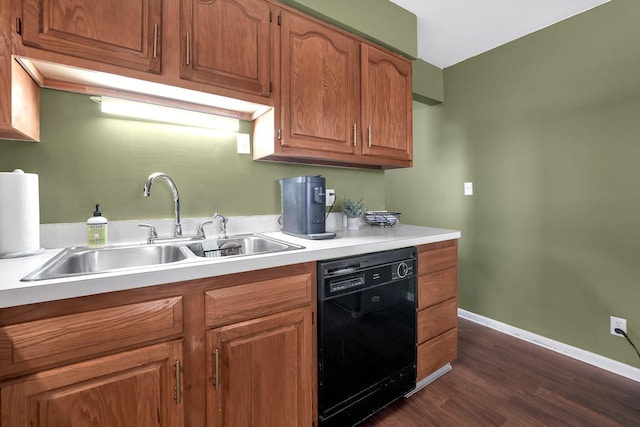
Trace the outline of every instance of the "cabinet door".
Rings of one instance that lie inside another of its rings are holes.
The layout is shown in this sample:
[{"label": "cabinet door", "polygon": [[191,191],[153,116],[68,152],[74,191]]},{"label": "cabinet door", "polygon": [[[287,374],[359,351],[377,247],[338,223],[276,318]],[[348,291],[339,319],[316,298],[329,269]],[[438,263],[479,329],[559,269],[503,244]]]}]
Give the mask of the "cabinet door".
[{"label": "cabinet door", "polygon": [[117,0],[103,1],[81,0],[23,0],[22,21],[22,39],[24,44],[46,50],[117,65],[139,70],[160,73],[160,40],[162,0]]},{"label": "cabinet door", "polygon": [[3,29],[0,29],[0,139],[11,139],[31,141],[39,141],[40,137],[39,114],[39,87],[31,77],[10,54],[10,47],[3,51],[2,34]]},{"label": "cabinet door", "polygon": [[[359,113],[357,77],[357,42],[352,38],[300,16],[282,11],[281,53],[282,99],[281,105],[282,125],[281,145],[284,152],[309,157],[331,158],[330,153],[355,153],[355,144],[359,143],[358,117]],[[285,148],[308,150],[295,152]]]},{"label": "cabinet door", "polygon": [[313,364],[311,353],[311,309],[297,309],[212,330],[207,333],[208,360],[207,367],[207,427],[231,426],[291,427],[310,426],[312,421],[312,394],[311,383]]},{"label": "cabinet door", "polygon": [[181,78],[197,81],[268,97],[270,93],[270,56],[272,39],[271,30],[271,13],[269,4],[261,0],[182,0],[182,32],[183,36]]},{"label": "cabinet door", "polygon": [[86,426],[107,427],[156,426],[166,427],[183,425],[183,406],[181,402],[181,385],[177,384],[180,372],[182,341],[172,341],[41,372],[0,385],[0,427],[82,427]]},{"label": "cabinet door", "polygon": [[412,157],[412,78],[411,63],[407,60],[399,58],[367,44],[362,44],[361,57],[362,74],[361,79],[363,123],[365,142],[362,146],[362,154],[384,158],[411,161]]}]

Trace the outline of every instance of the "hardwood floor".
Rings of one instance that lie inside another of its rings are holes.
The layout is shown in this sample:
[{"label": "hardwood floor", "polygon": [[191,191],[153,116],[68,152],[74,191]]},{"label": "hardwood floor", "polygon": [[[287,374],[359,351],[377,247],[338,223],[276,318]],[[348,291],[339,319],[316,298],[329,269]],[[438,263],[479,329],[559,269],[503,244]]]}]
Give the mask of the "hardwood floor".
[{"label": "hardwood floor", "polygon": [[627,427],[640,426],[640,383],[597,368],[469,321],[459,318],[459,353],[451,371],[408,399],[403,399],[384,409],[363,423],[361,427],[456,426],[622,426]]}]

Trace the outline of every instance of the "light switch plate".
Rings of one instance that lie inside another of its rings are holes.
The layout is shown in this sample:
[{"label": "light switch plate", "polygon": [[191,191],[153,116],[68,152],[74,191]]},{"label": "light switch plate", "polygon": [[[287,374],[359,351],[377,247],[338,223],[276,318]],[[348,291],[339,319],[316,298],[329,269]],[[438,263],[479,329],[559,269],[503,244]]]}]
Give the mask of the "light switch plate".
[{"label": "light switch plate", "polygon": [[471,182],[465,182],[464,185],[464,195],[473,195],[473,183]]},{"label": "light switch plate", "polygon": [[237,150],[238,154],[251,154],[250,139],[250,135],[248,134],[238,133],[237,136]]}]

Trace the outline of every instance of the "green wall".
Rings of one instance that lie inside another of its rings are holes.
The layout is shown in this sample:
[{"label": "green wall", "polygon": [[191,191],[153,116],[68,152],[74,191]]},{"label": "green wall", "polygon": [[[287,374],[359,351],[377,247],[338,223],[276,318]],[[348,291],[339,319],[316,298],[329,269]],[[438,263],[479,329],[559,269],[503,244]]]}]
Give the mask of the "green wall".
[{"label": "green wall", "polygon": [[[167,186],[161,182],[155,182],[150,198],[142,198],[142,188],[149,174],[158,171],[166,172],[175,181],[180,193],[182,216],[187,217],[206,217],[218,212],[228,215],[277,214],[280,210],[280,191],[278,181],[279,177],[322,174],[326,179],[328,187],[336,189],[339,199],[346,195],[356,199],[362,197],[371,208],[384,208],[384,172],[376,171],[295,165],[252,161],[252,156],[236,154],[235,134],[222,135],[192,128],[108,117],[100,112],[98,104],[90,101],[89,96],[43,89],[41,93],[41,143],[34,143],[0,140],[0,171],[10,171],[17,168],[39,174],[41,223],[76,222],[85,221],[91,214],[94,203],[100,202],[103,214],[110,220],[169,218],[173,217],[173,199]],[[242,122],[243,132],[251,133],[250,123]]]},{"label": "green wall", "polygon": [[[626,340],[609,334],[609,315],[627,318],[630,338],[640,343],[640,99],[640,1],[616,0],[449,68],[445,69],[446,104],[418,109],[415,115],[414,151],[417,156],[414,170],[386,172],[387,208],[406,212],[403,217],[420,224],[445,226],[463,230],[460,249],[459,307],[640,368],[640,362]],[[474,181],[475,196],[462,197],[463,181]]]}]

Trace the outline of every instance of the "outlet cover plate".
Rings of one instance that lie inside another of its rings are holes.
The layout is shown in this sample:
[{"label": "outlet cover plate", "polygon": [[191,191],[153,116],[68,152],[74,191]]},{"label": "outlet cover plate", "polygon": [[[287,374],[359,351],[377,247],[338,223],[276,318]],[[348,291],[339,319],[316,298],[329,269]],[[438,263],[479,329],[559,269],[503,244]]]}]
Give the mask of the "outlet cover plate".
[{"label": "outlet cover plate", "polygon": [[465,182],[464,185],[464,196],[473,195],[473,183],[471,182]]},{"label": "outlet cover plate", "polygon": [[610,316],[610,332],[611,334],[619,337],[623,337],[624,336],[615,332],[615,329],[618,328],[622,330],[626,333],[627,333],[627,323],[626,319]]},{"label": "outlet cover plate", "polygon": [[251,154],[250,135],[248,134],[238,133],[237,136],[237,153],[240,154]]}]

